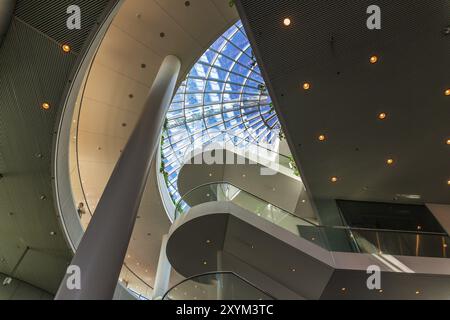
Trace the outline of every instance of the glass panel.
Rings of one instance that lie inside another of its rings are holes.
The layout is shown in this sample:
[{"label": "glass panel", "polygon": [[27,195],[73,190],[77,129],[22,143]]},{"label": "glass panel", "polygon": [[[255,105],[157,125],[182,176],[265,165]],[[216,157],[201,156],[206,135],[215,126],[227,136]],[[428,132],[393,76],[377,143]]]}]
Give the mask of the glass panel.
[{"label": "glass panel", "polygon": [[265,293],[244,279],[233,273],[211,273],[193,277],[186,280],[169,290],[162,300],[248,300],[275,300],[269,294]]},{"label": "glass panel", "polygon": [[450,239],[446,234],[440,233],[412,232],[372,229],[352,228],[348,227],[320,226],[308,220],[298,217],[287,211],[275,206],[260,198],[228,183],[213,183],[198,187],[185,195],[180,201],[177,206],[175,217],[188,213],[190,208],[207,202],[230,202],[265,220],[278,226],[294,234],[318,245],[330,251],[391,255],[417,256],[447,258],[450,254],[449,249]]},{"label": "glass panel", "polygon": [[[280,127],[278,118],[272,109],[273,115],[263,115],[267,112],[267,106],[272,104],[264,82],[262,78],[247,37],[240,21],[223,34],[202,56],[190,71],[176,95],[170,107],[164,132],[170,138],[162,140],[162,160],[177,153],[179,147],[191,146],[194,136],[196,141],[209,141],[213,131],[225,130],[232,135],[242,131],[251,137],[250,141],[256,144],[265,141],[270,142],[271,146],[265,146],[271,150],[278,141]],[[165,174],[173,174],[178,175],[183,164],[182,157],[177,157],[178,162],[174,163],[172,158],[167,167],[162,167],[161,171]],[[174,201],[180,198],[177,188],[167,187]],[[171,139],[174,132],[182,132],[175,139]],[[266,132],[272,133],[272,139],[267,140]],[[240,143],[240,147],[245,148],[245,143]],[[249,106],[253,110],[245,110]],[[169,170],[176,167],[175,172]],[[208,137],[204,139],[198,135]]]}]

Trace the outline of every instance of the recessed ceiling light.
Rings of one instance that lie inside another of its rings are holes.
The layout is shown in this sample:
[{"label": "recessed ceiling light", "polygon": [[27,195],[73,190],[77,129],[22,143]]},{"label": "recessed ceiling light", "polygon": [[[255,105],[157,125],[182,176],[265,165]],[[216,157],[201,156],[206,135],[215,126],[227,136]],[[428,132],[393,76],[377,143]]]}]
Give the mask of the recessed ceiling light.
[{"label": "recessed ceiling light", "polygon": [[283,20],[283,24],[286,26],[290,26],[291,24],[291,19],[290,18],[286,18]]},{"label": "recessed ceiling light", "polygon": [[450,96],[450,88],[448,89],[446,89],[444,93],[445,95],[446,96]]},{"label": "recessed ceiling light", "polygon": [[62,48],[63,52],[68,53],[71,51],[71,47],[67,44],[63,44],[65,45],[62,45]]},{"label": "recessed ceiling light", "polygon": [[322,134],[323,135],[319,135],[318,140],[323,142],[324,141],[326,140],[326,136]]},{"label": "recessed ceiling light", "polygon": [[379,59],[378,56],[374,55],[370,57],[370,62],[371,64],[375,64],[377,63]]},{"label": "recessed ceiling light", "polygon": [[348,290],[345,288],[346,287],[342,288],[341,289],[342,292],[346,292]]},{"label": "recessed ceiling light", "polygon": [[309,90],[311,88],[311,84],[307,82],[306,81],[303,85],[303,89],[305,90]]},{"label": "recessed ceiling light", "polygon": [[393,165],[395,163],[394,159],[390,158],[391,159],[387,159],[386,163],[389,165]]},{"label": "recessed ceiling light", "polygon": [[383,293],[384,292],[381,288],[379,291],[379,293]]},{"label": "recessed ceiling light", "polygon": [[448,180],[447,183],[450,187],[450,180]]},{"label": "recessed ceiling light", "polygon": [[449,145],[450,145],[450,139],[447,139],[446,144]]},{"label": "recessed ceiling light", "polygon": [[330,179],[332,183],[334,183],[338,182],[338,178],[337,177],[333,177]]},{"label": "recessed ceiling light", "polygon": [[415,293],[417,295],[419,295],[421,293],[418,289]]},{"label": "recessed ceiling light", "polygon": [[50,104],[46,102],[45,102],[43,103],[42,103],[41,107],[43,108],[41,109],[48,110],[50,109]]},{"label": "recessed ceiling light", "polygon": [[443,246],[445,248],[449,247],[448,246],[448,245],[444,243]]},{"label": "recessed ceiling light", "polygon": [[204,260],[203,265],[207,265],[207,261],[205,261]]},{"label": "recessed ceiling light", "polygon": [[380,113],[378,116],[379,119],[381,120],[385,120],[387,118],[387,114],[383,112],[384,113]]}]

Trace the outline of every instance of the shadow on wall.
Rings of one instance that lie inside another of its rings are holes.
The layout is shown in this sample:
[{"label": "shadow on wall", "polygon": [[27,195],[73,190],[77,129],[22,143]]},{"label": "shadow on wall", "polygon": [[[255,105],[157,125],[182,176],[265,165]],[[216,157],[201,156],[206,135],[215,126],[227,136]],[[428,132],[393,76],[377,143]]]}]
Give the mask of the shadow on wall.
[{"label": "shadow on wall", "polygon": [[51,294],[44,291],[24,282],[14,279],[8,277],[0,273],[0,300],[51,300],[54,298]]}]

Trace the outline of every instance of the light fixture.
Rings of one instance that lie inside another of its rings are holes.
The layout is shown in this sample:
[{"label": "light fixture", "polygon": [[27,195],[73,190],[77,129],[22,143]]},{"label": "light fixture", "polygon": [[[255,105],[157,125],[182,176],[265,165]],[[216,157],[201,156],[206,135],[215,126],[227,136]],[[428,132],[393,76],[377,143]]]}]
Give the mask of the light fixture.
[{"label": "light fixture", "polygon": [[417,226],[417,230],[419,231],[422,230],[422,226],[418,225],[420,226]]},{"label": "light fixture", "polygon": [[69,53],[71,51],[71,47],[67,44],[63,44],[62,47],[63,52],[65,53]]},{"label": "light fixture", "polygon": [[378,60],[378,56],[374,55],[370,57],[370,62],[371,64],[375,64],[377,63],[379,59]]},{"label": "light fixture", "polygon": [[448,180],[447,183],[450,187],[450,180]]},{"label": "light fixture", "polygon": [[204,260],[203,265],[207,265],[207,261],[205,261]]},{"label": "light fixture", "polygon": [[446,144],[449,145],[450,145],[450,139],[447,139]]},{"label": "light fixture", "polygon": [[290,270],[293,272],[296,272],[296,269],[294,268]]},{"label": "light fixture", "polygon": [[290,26],[291,24],[291,19],[290,18],[286,18],[283,20],[283,24],[286,26]]},{"label": "light fixture", "polygon": [[326,136],[322,134],[323,135],[319,135],[318,140],[323,142],[324,141],[326,140]]},{"label": "light fixture", "polygon": [[379,291],[379,293],[383,293],[384,292],[381,288]]},{"label": "light fixture", "polygon": [[336,177],[332,177],[331,180],[332,183],[334,183],[338,182],[338,178]]},{"label": "light fixture", "polygon": [[444,93],[445,95],[446,96],[450,96],[450,88],[448,89],[446,89]]},{"label": "light fixture", "polygon": [[421,293],[418,289],[415,293],[417,295],[419,295]]},{"label": "light fixture", "polygon": [[342,289],[341,287],[341,292],[345,293],[347,290],[344,286]]},{"label": "light fixture", "polygon": [[209,244],[211,243],[211,240],[207,240],[206,243]]},{"label": "light fixture", "polygon": [[41,107],[43,108],[41,109],[48,110],[50,109],[50,104],[46,102],[45,102],[43,103],[42,103]]},{"label": "light fixture", "polygon": [[303,89],[305,90],[309,90],[311,88],[311,84],[307,82],[306,81],[303,85]]},{"label": "light fixture", "polygon": [[385,120],[387,118],[387,114],[383,112],[378,115],[379,120]]},{"label": "light fixture", "polygon": [[391,159],[387,159],[386,163],[389,165],[393,165],[395,163],[394,159],[390,158]]}]

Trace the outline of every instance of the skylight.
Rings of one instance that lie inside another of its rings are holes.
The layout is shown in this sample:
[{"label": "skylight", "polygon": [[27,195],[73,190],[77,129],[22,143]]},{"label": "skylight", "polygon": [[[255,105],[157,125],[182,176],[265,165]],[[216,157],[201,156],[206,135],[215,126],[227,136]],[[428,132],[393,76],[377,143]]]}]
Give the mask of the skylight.
[{"label": "skylight", "polygon": [[191,151],[194,142],[199,140],[212,142],[216,139],[223,139],[224,132],[234,144],[244,148],[246,144],[258,144],[262,143],[270,145],[276,143],[279,137],[280,125],[267,90],[241,22],[237,22],[216,41],[209,48],[196,63],[180,86],[171,104],[164,127],[161,145],[161,172],[164,174],[168,190],[175,204],[180,198],[177,188],[178,176],[185,159],[185,154]]}]

